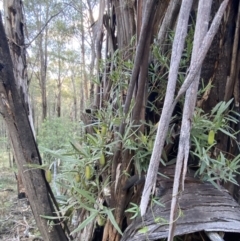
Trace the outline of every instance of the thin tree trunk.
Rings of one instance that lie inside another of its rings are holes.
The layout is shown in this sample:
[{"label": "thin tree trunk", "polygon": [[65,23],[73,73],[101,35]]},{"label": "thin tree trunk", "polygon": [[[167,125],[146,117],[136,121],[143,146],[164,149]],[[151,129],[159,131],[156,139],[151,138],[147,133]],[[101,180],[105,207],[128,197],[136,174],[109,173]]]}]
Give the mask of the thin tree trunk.
[{"label": "thin tree trunk", "polygon": [[84,26],[83,11],[83,4],[82,2],[80,3],[81,9],[81,45],[82,61],[83,77],[84,94],[84,106],[86,105],[86,101],[87,101],[89,97],[88,94],[88,89],[87,74],[86,69],[85,52],[85,44],[84,46],[85,40],[85,30]]},{"label": "thin tree trunk", "polygon": [[[90,78],[93,78],[94,76],[94,69],[96,57],[95,45],[95,41],[94,34],[91,33],[94,31],[90,31],[93,29],[91,28],[89,28],[89,34],[92,35],[91,38],[91,60],[89,68],[89,74]],[[87,0],[88,10],[90,21],[89,27],[90,25],[91,27],[94,23],[93,13],[91,5],[91,1],[89,0]],[[93,82],[91,82],[89,96],[90,94],[90,100],[94,98],[94,86]]]},{"label": "thin tree trunk", "polygon": [[100,94],[101,84],[101,77],[100,68],[101,54],[103,38],[103,16],[105,8],[105,1],[101,1],[99,8],[99,18],[97,24],[96,40],[95,44],[96,50],[96,63],[97,75],[99,83],[99,84],[95,86],[95,88],[94,105],[99,108],[101,105],[100,101],[101,97],[100,99],[101,92]]},{"label": "thin tree trunk", "polygon": [[[46,87],[47,77],[47,73],[48,53],[47,49],[48,37],[48,26],[46,26],[44,30],[45,31],[42,31],[37,40],[37,44],[39,48],[40,68],[39,83],[41,91],[42,103],[42,121],[47,118],[47,92]],[[37,12],[36,15],[38,32],[40,32],[42,28],[42,18],[41,13]],[[49,9],[47,6],[46,11],[46,16],[45,20],[49,18]]]},{"label": "thin tree trunk", "polygon": [[44,35],[40,34],[40,39],[39,37],[40,44],[39,42],[40,52],[40,83],[42,99],[42,120],[46,119],[47,115],[47,102],[46,85],[46,73],[47,69],[46,60],[47,62],[46,57],[47,53],[44,51],[43,46],[43,36]]},{"label": "thin tree trunk", "polygon": [[61,97],[62,87],[61,72],[61,63],[60,54],[60,50],[59,48],[58,59],[58,71],[57,86],[57,100],[56,107],[57,117],[61,117]]},{"label": "thin tree trunk", "polygon": [[50,199],[51,188],[45,179],[44,173],[41,169],[31,168],[31,164],[41,164],[41,159],[29,121],[27,111],[16,87],[16,83],[13,72],[13,66],[9,50],[7,41],[3,27],[2,21],[0,19],[0,36],[1,34],[0,43],[0,88],[0,111],[6,123],[13,148],[14,148],[14,154],[18,168],[22,175],[24,186],[26,187],[28,196],[33,213],[38,227],[44,240],[47,241],[65,241],[67,238],[63,230],[59,221],[55,220],[55,224],[51,229],[48,225],[48,220],[40,216],[54,216],[55,210],[51,198],[55,198],[52,194]]},{"label": "thin tree trunk", "polygon": [[73,110],[74,108],[73,112],[74,111],[73,117],[74,115],[74,121],[77,121],[77,115],[78,111],[77,106],[77,98],[76,85],[75,80],[73,76],[71,76],[72,85],[73,89],[73,107],[74,105]]}]

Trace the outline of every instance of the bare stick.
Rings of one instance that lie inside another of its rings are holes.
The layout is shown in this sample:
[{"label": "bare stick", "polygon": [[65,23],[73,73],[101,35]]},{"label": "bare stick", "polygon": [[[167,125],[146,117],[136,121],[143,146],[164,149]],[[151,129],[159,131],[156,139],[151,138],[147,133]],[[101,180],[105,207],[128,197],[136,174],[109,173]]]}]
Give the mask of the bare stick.
[{"label": "bare stick", "polygon": [[198,52],[198,61],[193,62],[190,66],[188,75],[187,76],[176,97],[173,103],[174,107],[180,98],[186,91],[194,80],[195,77],[198,72],[199,71],[204,60],[209,48],[210,48],[212,41],[218,30],[223,15],[228,4],[229,0],[224,0],[220,6],[220,7],[214,18],[214,19],[208,32],[204,39],[200,49]]},{"label": "bare stick", "polygon": [[176,12],[177,14],[180,7],[181,1],[177,0],[171,0],[171,2],[170,2],[165,15],[159,31],[158,36],[158,43],[160,46],[164,43],[166,36],[167,32],[169,28],[172,24],[173,20],[177,19],[176,18]]},{"label": "bare stick", "polygon": [[[194,81],[191,85],[187,91],[186,96],[183,112],[182,122],[180,136],[176,167],[175,172],[172,198],[169,225],[169,230],[168,241],[172,240],[174,235],[176,212],[177,208],[178,198],[180,191],[184,189],[184,181],[186,173],[187,167],[187,163],[189,154],[190,142],[191,121],[194,112],[197,94],[201,71],[199,70],[196,76]],[[198,58],[197,54],[200,48],[205,35],[207,34],[212,2],[212,0],[207,1],[201,0],[199,3],[197,17],[195,32],[194,36],[193,49],[192,54],[191,63],[196,62]],[[180,188],[180,182],[182,176],[182,188]]]},{"label": "bare stick", "polygon": [[47,21],[43,26],[39,32],[37,34],[29,43],[25,44],[27,48],[28,47],[32,44],[32,42],[36,40],[36,39],[43,31],[47,26],[52,19],[56,17],[61,13],[64,11],[62,9],[61,11],[57,13],[50,17]]},{"label": "bare stick", "polygon": [[162,113],[159,124],[155,143],[154,144],[153,152],[151,158],[146,178],[146,180],[140,205],[141,215],[143,216],[145,213],[147,208],[152,187],[156,181],[157,174],[159,163],[161,156],[170,120],[173,109],[172,107],[177,79],[178,74],[178,70],[181,58],[182,53],[184,48],[184,44],[187,33],[188,21],[191,8],[192,4],[192,0],[184,0],[181,7],[176,32],[174,39],[169,73],[168,80],[167,90]]},{"label": "bare stick", "polygon": [[145,9],[142,26],[141,28],[139,41],[136,52],[135,60],[134,61],[134,65],[128,90],[125,104],[124,109],[124,113],[127,114],[131,103],[133,93],[135,86],[136,81],[139,73],[140,66],[142,62],[142,58],[144,51],[144,50],[149,28],[149,22],[152,12],[153,7],[155,3],[155,1],[153,0],[149,0],[146,2]]}]

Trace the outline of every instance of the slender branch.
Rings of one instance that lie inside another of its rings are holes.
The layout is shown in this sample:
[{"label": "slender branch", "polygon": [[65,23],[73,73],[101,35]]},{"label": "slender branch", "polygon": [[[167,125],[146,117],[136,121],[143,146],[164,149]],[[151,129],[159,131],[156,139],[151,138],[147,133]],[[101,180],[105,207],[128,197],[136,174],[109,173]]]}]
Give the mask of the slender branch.
[{"label": "slender branch", "polygon": [[192,0],[184,0],[181,7],[175,35],[173,45],[169,74],[168,78],[168,82],[165,100],[157,132],[156,139],[153,150],[146,178],[146,180],[140,205],[141,215],[143,216],[146,212],[152,187],[153,187],[156,180],[158,170],[159,162],[161,158],[162,152],[166,137],[169,124],[173,110],[172,104],[173,102],[176,84],[177,82],[178,70],[182,54],[184,47],[185,39],[187,34],[188,22],[190,12],[192,4]]},{"label": "slender branch", "polygon": [[198,52],[198,60],[191,64],[190,69],[189,67],[189,72],[175,99],[173,103],[174,107],[180,98],[186,91],[194,80],[196,76],[196,75],[200,69],[202,64],[209,49],[211,45],[213,39],[217,32],[222,19],[223,15],[228,4],[229,0],[224,0],[220,6],[218,11],[215,16],[210,28],[204,39],[200,49]]},{"label": "slender branch", "polygon": [[[188,156],[189,156],[190,142],[191,121],[194,112],[197,94],[200,77],[201,71],[199,70],[196,76],[194,81],[191,85],[187,91],[184,105],[182,122],[180,136],[178,152],[175,172],[172,198],[169,225],[169,230],[168,241],[170,241],[173,239],[175,226],[176,222],[175,222],[178,199],[180,189],[184,190],[184,180],[186,175]],[[201,46],[202,41],[208,30],[208,27],[211,10],[212,0],[207,1],[201,0],[199,3],[197,17],[195,32],[194,36],[193,49],[192,54],[191,63],[196,62],[198,58],[197,53]],[[180,181],[182,177],[182,188],[180,188]]]},{"label": "slender branch", "polygon": [[[136,121],[138,121],[140,118],[141,114],[141,110],[144,105],[145,105],[145,101],[143,97],[144,95],[146,85],[148,69],[148,63],[150,47],[151,39],[152,35],[148,35],[146,40],[145,47],[143,55],[142,63],[141,64],[140,71],[138,79],[138,85],[136,98],[135,105],[133,111],[132,119]],[[152,32],[154,19],[154,16],[151,16],[149,21],[148,28],[149,32]]]},{"label": "slender branch", "polygon": [[181,3],[181,1],[177,0],[171,0],[171,2],[170,2],[165,15],[159,31],[158,36],[158,43],[160,46],[164,43],[166,36],[168,30],[170,26],[171,26],[175,19],[179,10]]},{"label": "slender branch", "polygon": [[[154,0],[149,0],[146,4],[146,9],[144,13],[143,24],[141,30],[140,37],[136,52],[133,71],[130,82],[128,90],[124,109],[124,113],[126,114],[128,113],[132,98],[135,86],[139,72],[140,66],[142,63],[142,55],[143,55],[147,37],[147,32],[149,28],[149,22],[152,12],[153,7],[155,2]],[[117,165],[118,165],[118,160],[120,156],[120,154],[121,144],[118,144],[118,146],[115,151],[113,159],[112,172],[112,181],[115,181]],[[123,120],[119,130],[120,135],[123,135],[125,128],[125,120]]]},{"label": "slender branch", "polygon": [[43,26],[36,36],[35,36],[29,43],[25,44],[27,48],[28,47],[32,44],[32,42],[36,40],[37,37],[38,39],[38,37],[43,31],[47,26],[51,20],[57,16],[64,11],[62,9],[61,11],[57,13],[50,17],[47,21]]},{"label": "slender branch", "polygon": [[132,98],[133,93],[135,86],[136,81],[139,73],[140,66],[142,62],[142,58],[148,33],[149,21],[150,18],[152,14],[152,10],[155,3],[155,1],[153,0],[148,0],[145,6],[146,8],[145,12],[144,13],[144,17],[141,29],[139,41],[136,52],[136,56],[135,57],[133,70],[130,81],[128,90],[125,104],[124,109],[124,113],[126,114],[128,113]]}]

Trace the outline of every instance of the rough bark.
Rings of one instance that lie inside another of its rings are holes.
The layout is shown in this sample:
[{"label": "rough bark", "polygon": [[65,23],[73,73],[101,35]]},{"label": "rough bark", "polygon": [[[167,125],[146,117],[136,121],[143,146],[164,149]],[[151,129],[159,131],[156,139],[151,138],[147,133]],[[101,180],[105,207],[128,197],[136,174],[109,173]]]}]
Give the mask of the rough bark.
[{"label": "rough bark", "polygon": [[45,179],[44,172],[40,169],[35,169],[31,167],[31,164],[41,164],[41,159],[29,121],[27,108],[18,92],[16,81],[13,72],[13,66],[7,41],[3,27],[2,21],[0,20],[0,43],[0,94],[1,98],[0,103],[0,111],[6,123],[11,141],[14,150],[14,154],[19,171],[22,174],[24,186],[26,187],[29,200],[37,225],[45,241],[61,241],[68,240],[60,224],[56,220],[56,225],[50,228],[48,225],[48,220],[41,217],[41,215],[50,216],[54,216],[54,211],[55,211],[49,192],[51,193],[51,189]]},{"label": "rough bark", "polygon": [[[236,201],[231,197],[225,189],[217,189],[211,183],[202,182],[194,177],[194,173],[189,172],[186,178],[184,195],[180,198],[179,205],[180,207],[177,218],[177,224],[175,232],[176,235],[181,235],[200,231],[204,230],[209,231],[240,232],[240,208]],[[169,216],[171,207],[173,180],[175,170],[175,166],[169,166],[167,167],[161,167],[160,172],[168,177],[168,178],[159,175],[158,180],[164,187],[163,194],[159,197],[154,197],[163,205],[152,204],[144,217],[137,217],[125,231],[121,241],[131,241],[160,240],[168,237]],[[227,239],[230,240],[238,240],[236,239]],[[141,229],[144,232],[140,232]]]},{"label": "rough bark", "polygon": [[35,132],[33,122],[31,103],[29,93],[26,56],[26,48],[24,45],[24,29],[25,25],[24,24],[25,20],[22,11],[22,2],[15,0],[8,1],[4,1],[5,25],[5,29],[8,40],[12,60],[14,69],[13,68],[15,78],[17,81],[17,87],[20,95],[23,100],[25,105],[28,110],[28,114],[29,120],[34,134],[35,136]]},{"label": "rough bark", "polygon": [[131,40],[131,38],[135,35],[136,31],[136,27],[134,17],[134,1],[116,0],[114,0],[113,3],[116,15],[117,31],[117,38],[118,46],[119,50],[124,52],[129,51],[126,47],[130,44]]}]

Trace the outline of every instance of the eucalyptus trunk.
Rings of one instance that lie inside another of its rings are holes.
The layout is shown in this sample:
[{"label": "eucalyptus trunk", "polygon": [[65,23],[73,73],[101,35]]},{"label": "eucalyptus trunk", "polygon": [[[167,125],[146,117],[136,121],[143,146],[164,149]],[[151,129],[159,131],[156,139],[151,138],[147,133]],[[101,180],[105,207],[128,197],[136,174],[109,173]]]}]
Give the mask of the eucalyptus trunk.
[{"label": "eucalyptus trunk", "polygon": [[[48,220],[41,216],[54,216],[57,208],[53,203],[54,197],[50,187],[45,178],[44,171],[40,169],[31,168],[31,165],[41,165],[41,158],[36,144],[34,135],[28,117],[28,110],[29,106],[26,106],[24,99],[20,96],[13,70],[14,69],[8,45],[2,22],[0,19],[0,36],[1,34],[0,43],[1,49],[0,54],[1,66],[0,77],[0,86],[1,98],[0,105],[1,113],[6,123],[8,129],[9,135],[14,151],[14,155],[17,165],[19,171],[22,175],[23,183],[27,191],[28,198],[38,227],[44,240],[49,241],[61,241],[68,240],[61,225],[61,221],[57,219],[54,226],[50,228],[48,225]],[[16,7],[12,9],[15,14],[21,13],[21,8],[15,6],[21,6],[19,5],[13,5]],[[22,26],[23,21],[17,22],[18,26]],[[22,37],[24,36],[22,28],[19,28]],[[24,46],[20,45],[19,48]]]}]

